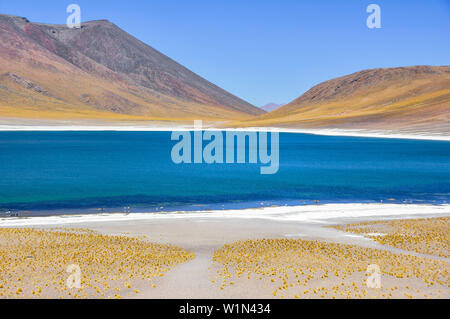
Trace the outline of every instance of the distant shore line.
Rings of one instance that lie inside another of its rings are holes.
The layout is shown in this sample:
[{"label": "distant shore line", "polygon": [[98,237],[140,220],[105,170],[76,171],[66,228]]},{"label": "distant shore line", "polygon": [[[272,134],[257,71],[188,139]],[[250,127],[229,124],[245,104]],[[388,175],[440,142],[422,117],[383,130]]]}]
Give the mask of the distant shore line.
[{"label": "distant shore line", "polygon": [[[268,127],[227,128],[219,128],[206,126],[201,130],[208,131],[247,131],[251,132],[258,131],[269,131],[283,133],[289,133],[306,134],[326,136],[361,137],[370,138],[383,138],[404,139],[423,140],[450,141],[450,135],[431,134],[426,132],[416,133],[401,133],[389,131],[377,130],[353,129],[300,129],[290,128]],[[174,126],[170,127],[164,126],[124,125],[74,125],[70,124],[66,125],[10,125],[0,124],[0,132],[16,132],[20,131],[25,132],[37,131],[41,132],[52,131],[114,131],[123,132],[121,131],[138,132],[192,131],[195,129],[191,126]]]},{"label": "distant shore line", "polygon": [[423,204],[391,204],[369,203],[367,204],[333,204],[290,206],[270,207],[241,209],[198,211],[181,211],[158,213],[151,212],[147,213],[104,213],[84,215],[63,215],[39,217],[12,217],[0,218],[0,227],[16,227],[62,225],[86,223],[119,222],[129,222],[143,220],[148,220],[205,219],[257,219],[274,220],[284,222],[298,222],[318,224],[328,224],[338,220],[359,218],[372,219],[389,216],[393,218],[450,216],[450,204],[437,205]]}]

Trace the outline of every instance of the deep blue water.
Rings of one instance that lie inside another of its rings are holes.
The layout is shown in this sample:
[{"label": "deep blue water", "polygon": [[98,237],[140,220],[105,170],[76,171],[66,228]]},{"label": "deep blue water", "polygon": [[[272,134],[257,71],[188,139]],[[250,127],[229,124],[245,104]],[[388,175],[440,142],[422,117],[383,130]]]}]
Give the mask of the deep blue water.
[{"label": "deep blue water", "polygon": [[367,138],[319,136],[300,134],[280,133],[280,164],[278,173],[274,175],[260,175],[261,164],[201,164],[174,164],[171,159],[171,149],[176,142],[170,140],[170,132],[0,132],[0,212],[5,210],[32,211],[33,215],[45,211],[53,213],[72,212],[97,212],[99,207],[110,211],[130,205],[132,211],[248,207],[285,204],[298,205],[314,202],[422,202],[439,204],[450,201],[450,142]]}]

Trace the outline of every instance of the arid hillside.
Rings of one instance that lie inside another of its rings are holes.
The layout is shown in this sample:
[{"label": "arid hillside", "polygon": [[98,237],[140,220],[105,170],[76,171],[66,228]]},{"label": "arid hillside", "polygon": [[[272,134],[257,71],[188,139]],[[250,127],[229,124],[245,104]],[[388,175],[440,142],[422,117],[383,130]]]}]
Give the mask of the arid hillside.
[{"label": "arid hillside", "polygon": [[[33,23],[24,18],[0,14],[0,123],[16,120],[23,121],[90,121],[139,122],[156,121],[193,123],[194,118],[212,122],[214,126],[232,126],[237,127],[264,126],[306,129],[313,128],[331,128],[441,133],[450,134],[450,66],[418,66],[365,70],[318,84],[297,99],[269,113],[246,102],[211,83],[122,30],[111,22],[104,20],[83,23],[79,29],[71,29],[64,25]],[[273,110],[273,105],[268,105],[268,111]]]},{"label": "arid hillside", "polygon": [[24,18],[0,14],[0,118],[67,119],[103,119],[118,120],[129,119],[168,120],[180,121],[195,119],[218,120],[241,119],[263,114],[263,111],[236,97],[204,79],[127,33],[108,21],[93,21],[82,24],[81,28],[71,29],[64,25],[53,25],[33,23]]},{"label": "arid hillside", "polygon": [[438,132],[450,134],[450,67],[415,66],[405,67],[367,70],[327,81],[315,86],[297,99],[286,105],[270,113],[265,114],[254,120],[246,121],[237,125],[246,126],[270,126],[300,128],[335,128],[416,131],[423,131]]}]

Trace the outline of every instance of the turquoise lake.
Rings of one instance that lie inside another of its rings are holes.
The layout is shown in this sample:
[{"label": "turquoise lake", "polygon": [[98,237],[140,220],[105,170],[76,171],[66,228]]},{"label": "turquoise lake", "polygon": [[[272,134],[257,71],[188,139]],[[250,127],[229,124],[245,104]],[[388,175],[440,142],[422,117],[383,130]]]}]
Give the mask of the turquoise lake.
[{"label": "turquoise lake", "polygon": [[217,209],[338,202],[396,202],[441,204],[450,202],[450,142],[394,139],[320,136],[299,134],[280,133],[279,172],[273,175],[260,175],[260,164],[173,164],[170,152],[177,141],[171,141],[171,132],[0,132],[0,212],[10,210],[33,214],[92,213],[102,211],[127,211],[151,211]]}]

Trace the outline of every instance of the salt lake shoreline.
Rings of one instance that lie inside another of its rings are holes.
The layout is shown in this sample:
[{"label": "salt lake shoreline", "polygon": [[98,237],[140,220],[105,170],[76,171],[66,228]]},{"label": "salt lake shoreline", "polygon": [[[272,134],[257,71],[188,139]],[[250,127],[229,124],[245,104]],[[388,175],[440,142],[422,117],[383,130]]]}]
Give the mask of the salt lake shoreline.
[{"label": "salt lake shoreline", "polygon": [[[306,134],[328,136],[360,137],[373,138],[384,138],[403,139],[422,140],[450,141],[450,135],[435,134],[431,134],[427,132],[409,133],[401,133],[390,131],[375,130],[355,129],[302,129],[269,127],[223,128],[205,125],[202,129],[204,131],[236,131],[253,132],[268,131],[282,133],[289,133]],[[186,131],[194,131],[194,127],[187,125],[175,125],[171,126],[163,125],[159,126],[155,125],[148,126],[142,125],[81,125],[69,123],[65,124],[46,125],[6,124],[0,123],[0,132],[28,132],[35,131],[44,132],[59,131],[63,132],[68,131],[93,131],[97,132],[106,131],[131,132],[149,132]]]},{"label": "salt lake shoreline", "polygon": [[450,204],[435,205],[429,204],[393,204],[371,203],[347,203],[343,204],[322,204],[295,206],[284,206],[222,210],[177,211],[171,212],[125,213],[108,213],[90,214],[60,215],[37,217],[6,217],[0,218],[0,227],[58,226],[66,225],[126,222],[137,223],[141,221],[151,221],[149,222],[184,220],[192,221],[243,220],[261,220],[294,223],[301,223],[323,225],[360,220],[398,219],[431,217],[450,216]]},{"label": "salt lake shoreline", "polygon": [[[250,280],[244,284],[222,290],[210,280],[217,274],[211,262],[215,251],[225,245],[241,240],[271,238],[282,238],[321,241],[389,251],[393,253],[418,256],[413,252],[386,246],[362,235],[347,233],[327,226],[342,225],[370,221],[423,218],[450,217],[450,204],[434,205],[428,204],[360,203],[346,203],[344,204],[316,204],[312,205],[267,207],[227,210],[214,210],[132,213],[110,213],[83,215],[63,215],[40,217],[14,217],[0,218],[0,228],[40,228],[47,229],[56,227],[64,229],[75,228],[89,229],[101,234],[136,237],[143,236],[150,242],[176,245],[194,253],[195,259],[177,266],[157,282],[157,288],[143,284],[139,287],[141,293],[126,296],[129,298],[150,298],[154,299],[175,298],[219,298],[223,299],[240,298],[271,298],[271,294],[256,280]],[[270,130],[278,132],[323,135],[406,139],[450,141],[450,136],[439,136],[388,134],[381,132],[334,130],[301,130],[276,128],[272,129],[263,128],[227,129],[207,127],[203,130],[263,131]],[[191,127],[96,126],[6,126],[0,124],[0,131],[155,131],[192,130]]]}]

